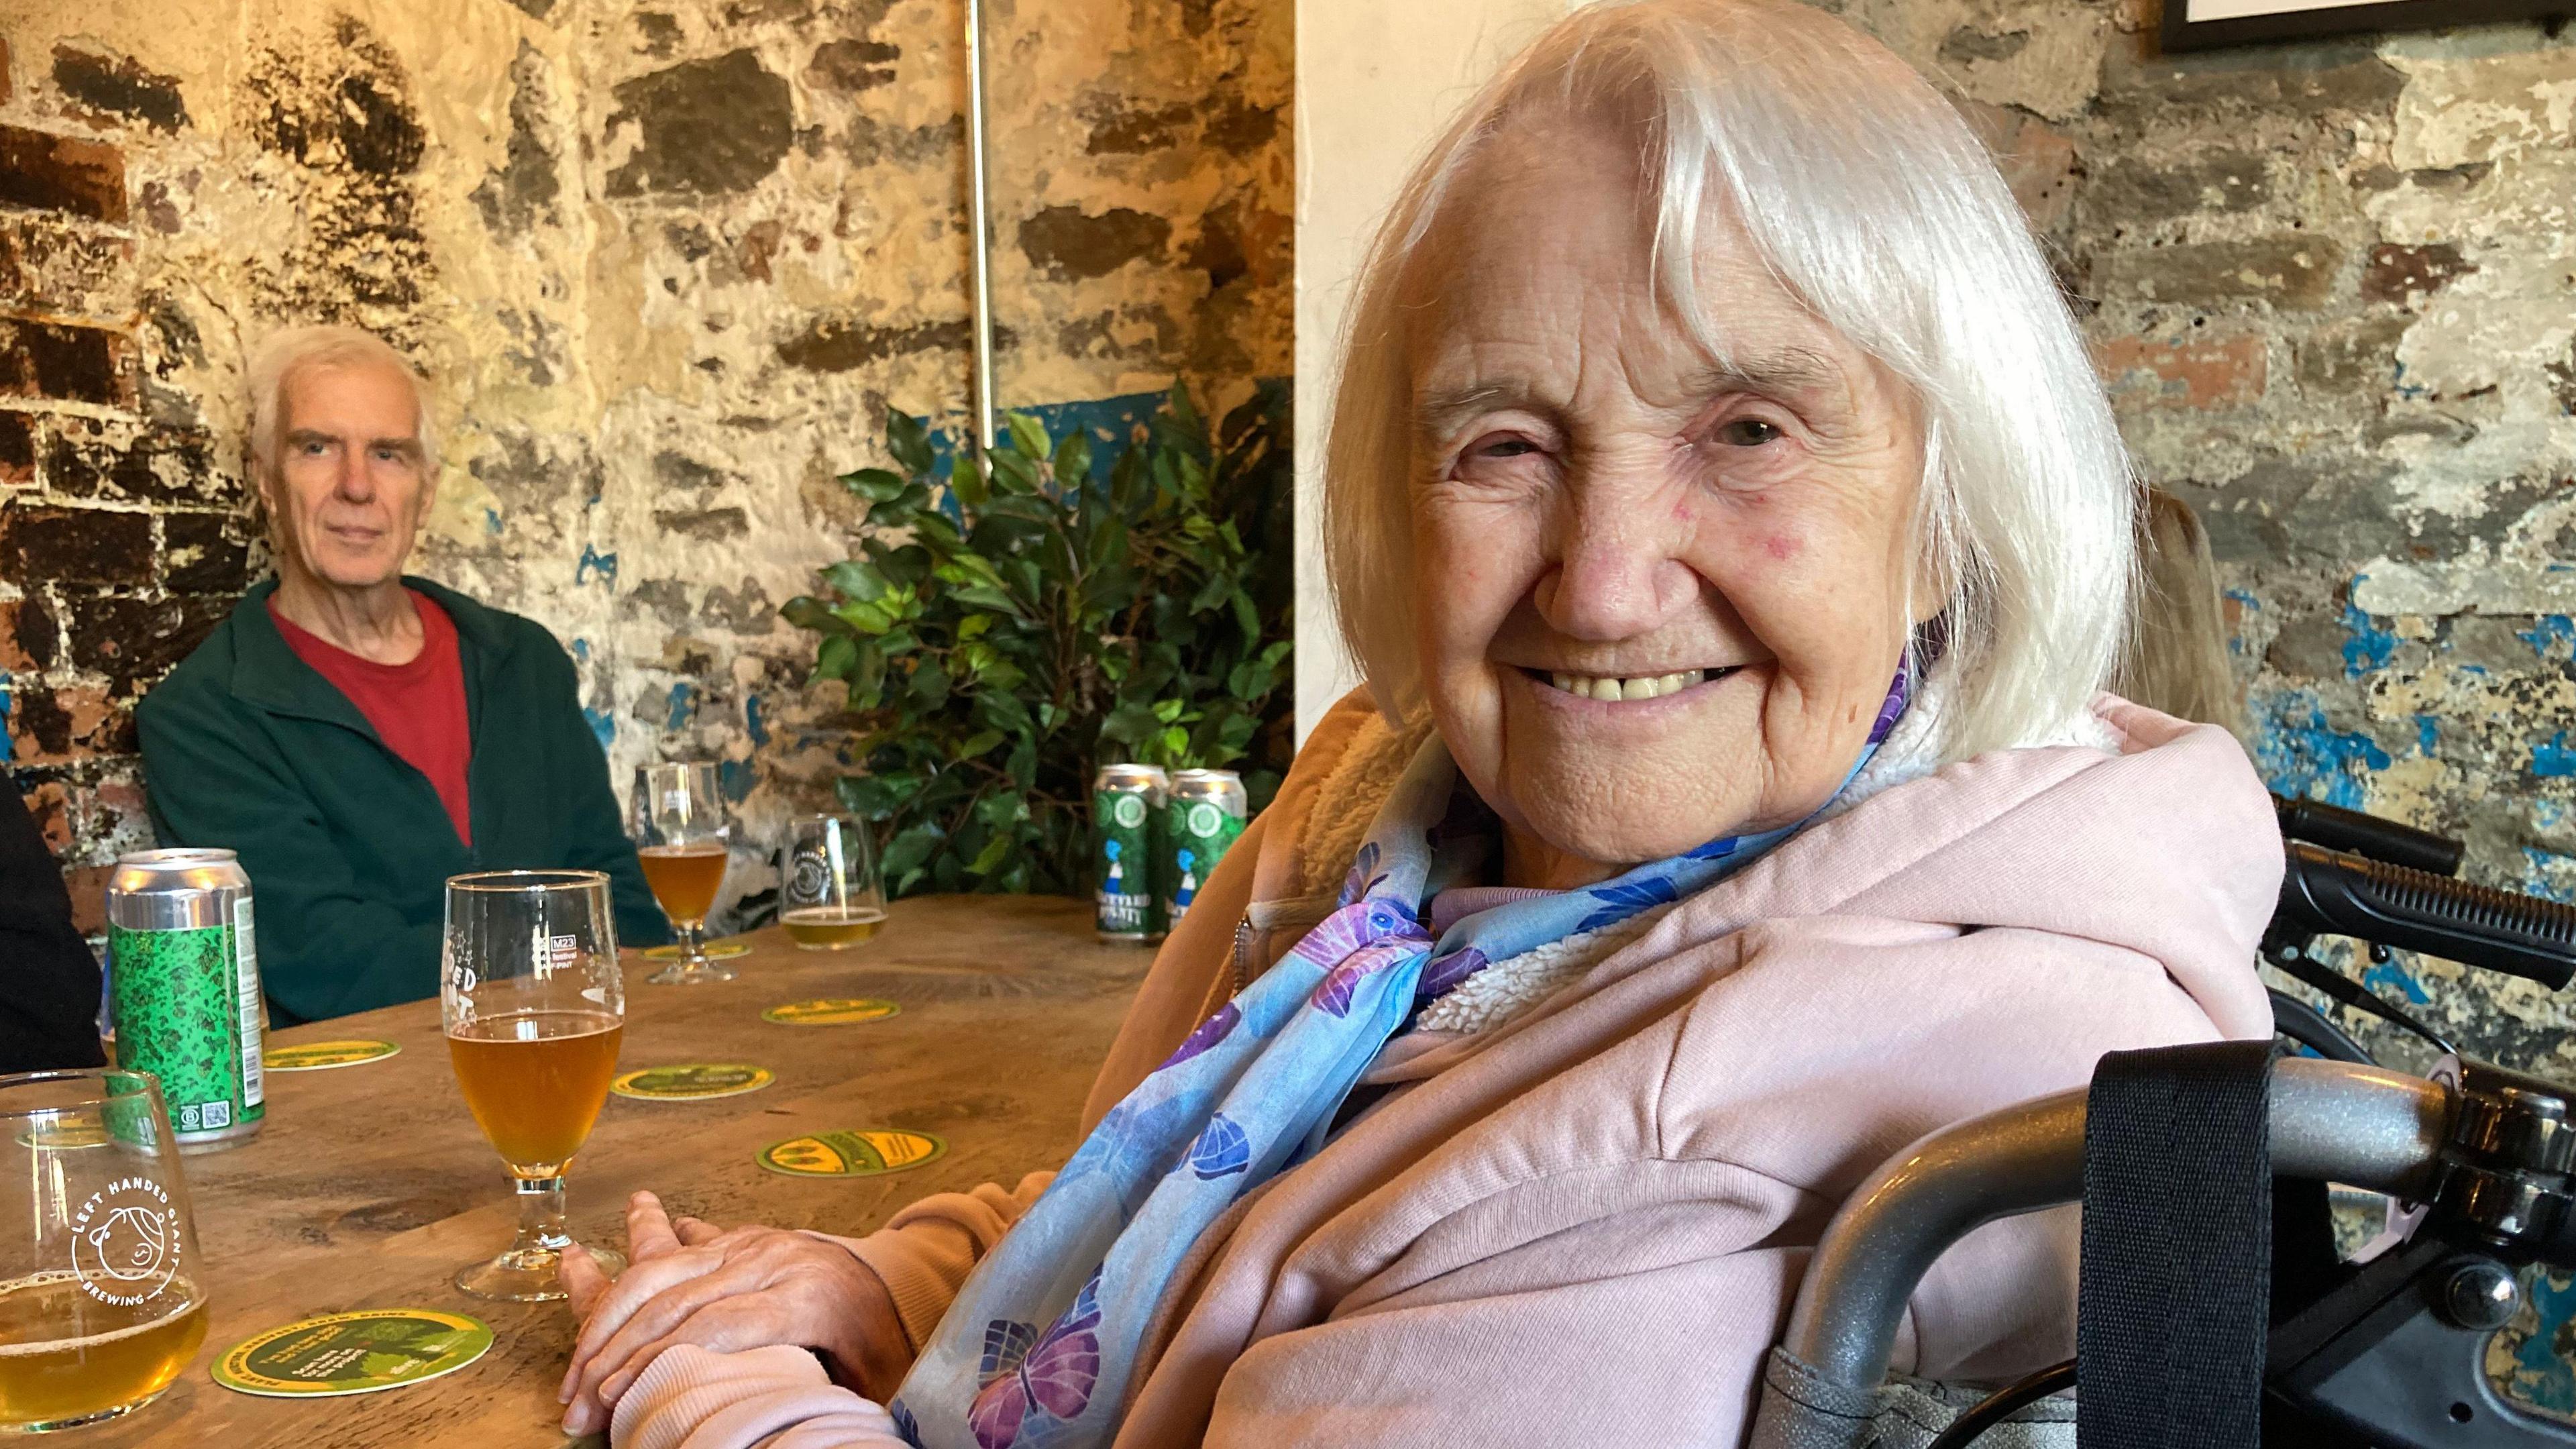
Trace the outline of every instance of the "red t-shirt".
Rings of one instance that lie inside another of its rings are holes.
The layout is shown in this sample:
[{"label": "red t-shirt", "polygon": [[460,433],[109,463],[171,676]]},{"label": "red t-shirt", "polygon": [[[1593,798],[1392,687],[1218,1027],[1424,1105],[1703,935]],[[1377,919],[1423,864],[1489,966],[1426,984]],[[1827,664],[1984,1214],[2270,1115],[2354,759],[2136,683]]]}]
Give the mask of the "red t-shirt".
[{"label": "red t-shirt", "polygon": [[422,650],[405,665],[385,665],[344,650],[289,621],[269,599],[270,614],[289,647],[349,699],[392,752],[426,776],[436,790],[461,842],[471,846],[468,776],[471,745],[458,639],[453,623],[437,603],[416,591],[410,591],[424,634]]}]

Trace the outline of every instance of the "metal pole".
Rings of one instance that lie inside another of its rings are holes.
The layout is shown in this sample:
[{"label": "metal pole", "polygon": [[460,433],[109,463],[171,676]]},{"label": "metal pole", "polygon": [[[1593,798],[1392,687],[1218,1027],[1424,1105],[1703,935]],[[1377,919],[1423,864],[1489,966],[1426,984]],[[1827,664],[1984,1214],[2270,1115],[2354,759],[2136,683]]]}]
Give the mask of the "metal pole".
[{"label": "metal pole", "polygon": [[989,206],[986,155],[986,116],[980,0],[965,0],[965,31],[968,89],[967,133],[970,174],[970,204],[974,306],[974,394],[978,450],[988,454],[996,441],[997,408],[994,396],[993,331],[991,300]]}]

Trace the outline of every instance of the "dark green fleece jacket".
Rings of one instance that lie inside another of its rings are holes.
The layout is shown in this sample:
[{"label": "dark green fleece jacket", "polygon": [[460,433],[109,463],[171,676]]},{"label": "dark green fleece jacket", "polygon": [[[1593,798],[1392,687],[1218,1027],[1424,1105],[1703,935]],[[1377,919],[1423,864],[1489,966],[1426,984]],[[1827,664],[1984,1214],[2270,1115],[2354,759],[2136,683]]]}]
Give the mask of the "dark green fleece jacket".
[{"label": "dark green fleece jacket", "polygon": [[292,652],[267,610],[276,581],[262,582],[137,708],[151,814],[161,845],[234,848],[254,888],[263,983],[279,1026],[437,995],[446,878],[469,871],[520,868],[595,868],[611,875],[620,943],[653,945],[669,939],[626,834],[600,743],[579,712],[573,663],[544,627],[415,577],[403,581],[444,607],[458,635],[471,741],[468,784],[473,846],[462,843],[429,778],[389,750],[353,703]]}]

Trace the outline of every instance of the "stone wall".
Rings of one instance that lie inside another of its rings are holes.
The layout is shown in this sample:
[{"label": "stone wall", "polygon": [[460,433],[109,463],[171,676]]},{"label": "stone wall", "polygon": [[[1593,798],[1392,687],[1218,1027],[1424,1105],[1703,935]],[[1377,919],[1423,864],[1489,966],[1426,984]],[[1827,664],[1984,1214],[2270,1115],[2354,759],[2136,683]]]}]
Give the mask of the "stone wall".
[{"label": "stone wall", "polygon": [[[1834,7],[1946,81],[1996,146],[2078,297],[2141,473],[2196,507],[2213,534],[2261,769],[2277,790],[2374,810],[2469,839],[2468,875],[2488,883],[2576,898],[2576,750],[2566,734],[2576,705],[2576,537],[2576,280],[2576,39],[2512,24],[2163,58],[2153,53],[2154,0],[1845,0]],[[2403,959],[2368,969],[2373,986],[2419,1005],[2479,1051],[2562,1075],[2576,1074],[2570,1003],[2536,988]]]},{"label": "stone wall", "polygon": [[[354,321],[393,338],[440,384],[444,455],[440,493],[415,568],[551,627],[580,661],[586,707],[620,781],[643,758],[715,752],[757,840],[792,806],[827,798],[837,738],[810,725],[835,701],[803,687],[811,653],[775,610],[847,547],[860,511],[832,475],[882,458],[878,432],[887,405],[953,422],[967,405],[969,319],[960,0],[201,0],[0,0],[0,639],[10,756],[92,911],[98,867],[146,838],[129,708],[266,566],[241,462],[243,357],[273,327],[310,320]],[[992,0],[986,6],[1001,400],[1012,406],[1111,401],[1072,415],[1113,419],[1182,376],[1222,403],[1289,367],[1290,8],[1285,0]]]}]

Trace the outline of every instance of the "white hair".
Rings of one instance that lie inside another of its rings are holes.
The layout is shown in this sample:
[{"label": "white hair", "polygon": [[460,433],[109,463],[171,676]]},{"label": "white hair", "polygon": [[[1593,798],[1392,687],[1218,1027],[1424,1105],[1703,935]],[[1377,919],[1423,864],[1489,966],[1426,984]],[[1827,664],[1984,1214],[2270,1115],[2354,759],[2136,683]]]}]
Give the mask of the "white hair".
[{"label": "white hair", "polygon": [[1536,112],[1616,124],[1635,131],[1656,214],[1653,273],[1685,326],[1721,365],[1726,359],[1697,302],[1695,252],[1710,207],[1739,226],[1776,277],[1820,318],[1910,386],[1924,419],[1925,476],[1914,526],[1922,546],[1920,574],[1946,619],[1940,758],[2064,736],[2111,673],[2125,637],[2133,593],[2135,486],[2108,403],[2054,276],[1992,160],[1954,109],[1902,60],[1846,23],[1791,0],[1602,0],[1558,22],[1475,96],[1406,180],[1370,249],[1350,315],[1325,464],[1326,561],[1341,630],[1385,713],[1409,716],[1423,699],[1409,599],[1414,434],[1410,329],[1434,310],[1418,305],[1437,278],[1415,281],[1461,169],[1517,115]]},{"label": "white hair", "polygon": [[278,431],[285,387],[295,375],[309,369],[381,364],[398,372],[410,386],[416,405],[415,429],[425,475],[435,476],[439,449],[431,385],[403,354],[373,333],[344,325],[308,325],[281,330],[266,337],[251,357],[245,381],[252,415],[248,443],[254,475],[264,480],[277,461]]}]

